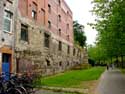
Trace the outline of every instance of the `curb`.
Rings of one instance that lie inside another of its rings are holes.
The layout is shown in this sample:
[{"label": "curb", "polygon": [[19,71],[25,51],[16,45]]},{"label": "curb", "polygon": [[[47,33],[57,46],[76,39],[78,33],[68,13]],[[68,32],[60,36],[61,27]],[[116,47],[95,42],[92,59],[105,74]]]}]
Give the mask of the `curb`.
[{"label": "curb", "polygon": [[70,88],[66,88],[54,87],[42,86],[41,89],[47,90],[51,90],[57,92],[63,92],[70,93],[83,94],[87,94],[88,93],[88,89],[82,89]]}]

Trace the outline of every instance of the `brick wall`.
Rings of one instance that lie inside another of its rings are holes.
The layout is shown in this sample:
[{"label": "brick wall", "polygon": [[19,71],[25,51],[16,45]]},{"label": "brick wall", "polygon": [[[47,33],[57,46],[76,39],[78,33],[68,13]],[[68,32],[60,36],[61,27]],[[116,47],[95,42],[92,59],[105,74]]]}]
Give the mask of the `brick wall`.
[{"label": "brick wall", "polygon": [[[51,12],[48,14],[49,16],[48,20],[51,21],[52,25],[51,29],[49,30],[52,32],[63,39],[66,40],[68,45],[72,45],[73,43],[73,24],[72,13],[68,6],[67,5],[64,0],[59,0],[61,1],[60,4],[60,6],[58,0],[48,0],[48,3],[51,7]],[[58,15],[62,16],[61,17],[61,22],[58,21]],[[61,29],[61,37],[59,34],[59,29]],[[67,30],[67,24],[69,24],[69,28]],[[67,38],[69,35],[69,40],[67,40]]]},{"label": "brick wall", "polygon": [[[18,5],[18,6],[20,13],[21,16],[28,18],[38,25],[43,25],[43,21],[45,20],[45,22],[44,26],[47,27],[48,21],[48,11],[47,13],[48,7],[48,0],[19,0]],[[37,7],[37,12],[36,10],[37,13],[37,17],[35,21],[32,17],[32,15],[33,3],[35,3]],[[42,16],[42,11],[46,12],[45,13],[45,19],[44,20],[42,19],[43,15]]]}]

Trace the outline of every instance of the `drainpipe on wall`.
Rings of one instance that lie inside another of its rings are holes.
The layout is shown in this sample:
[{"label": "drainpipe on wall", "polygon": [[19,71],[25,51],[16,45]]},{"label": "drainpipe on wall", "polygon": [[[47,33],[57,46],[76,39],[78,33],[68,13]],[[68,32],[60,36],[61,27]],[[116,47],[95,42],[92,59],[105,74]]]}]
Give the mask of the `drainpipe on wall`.
[{"label": "drainpipe on wall", "polygon": [[14,18],[14,31],[13,44],[12,50],[13,52],[13,61],[12,68],[13,66],[12,71],[12,72],[16,73],[16,56],[15,52],[16,40],[16,33],[17,35],[16,31],[17,33],[16,29],[17,31],[17,26],[15,25],[17,25],[18,11],[18,0],[15,0],[15,3],[14,8],[15,6],[14,11],[14,15],[15,13]]}]

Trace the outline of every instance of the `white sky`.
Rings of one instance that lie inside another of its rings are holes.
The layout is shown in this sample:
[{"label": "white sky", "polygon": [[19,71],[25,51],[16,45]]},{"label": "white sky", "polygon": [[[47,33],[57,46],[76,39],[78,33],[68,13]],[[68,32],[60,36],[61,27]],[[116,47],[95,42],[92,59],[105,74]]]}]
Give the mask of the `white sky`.
[{"label": "white sky", "polygon": [[87,37],[87,44],[94,44],[96,37],[97,31],[93,30],[90,26],[87,25],[88,21],[90,24],[90,22],[94,22],[94,17],[95,19],[94,15],[93,17],[91,12],[89,12],[92,8],[92,6],[91,1],[93,0],[65,0],[69,6],[73,13],[73,19],[78,21],[79,23],[84,25],[85,27],[85,33]]}]

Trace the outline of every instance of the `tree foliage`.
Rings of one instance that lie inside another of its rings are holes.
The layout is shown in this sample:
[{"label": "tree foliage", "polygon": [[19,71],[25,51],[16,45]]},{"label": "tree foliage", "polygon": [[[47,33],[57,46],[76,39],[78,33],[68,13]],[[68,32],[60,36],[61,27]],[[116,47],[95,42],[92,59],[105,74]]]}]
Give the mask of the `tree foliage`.
[{"label": "tree foliage", "polygon": [[89,25],[93,26],[98,32],[98,35],[96,47],[97,48],[99,47],[99,49],[96,49],[97,50],[101,49],[105,51],[105,55],[104,53],[101,53],[103,57],[108,58],[110,58],[116,56],[121,56],[125,55],[125,0],[93,0],[93,2],[92,2],[94,5],[92,12],[96,15],[97,19],[95,19],[96,23],[92,24]]},{"label": "tree foliage", "polygon": [[80,24],[76,21],[74,21],[73,24],[74,33],[74,37],[75,43],[76,43],[83,47],[84,45],[85,47],[86,41],[86,37],[84,33],[84,26]]}]

